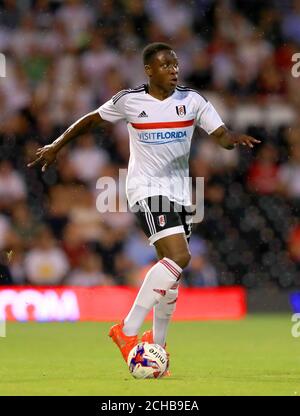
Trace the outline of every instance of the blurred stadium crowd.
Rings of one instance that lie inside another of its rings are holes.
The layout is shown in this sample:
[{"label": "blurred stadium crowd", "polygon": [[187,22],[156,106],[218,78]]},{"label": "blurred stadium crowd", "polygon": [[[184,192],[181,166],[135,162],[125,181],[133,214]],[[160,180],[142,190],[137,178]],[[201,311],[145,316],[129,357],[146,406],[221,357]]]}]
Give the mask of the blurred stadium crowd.
[{"label": "blurred stadium crowd", "polygon": [[188,286],[208,286],[242,284],[248,287],[276,284],[283,288],[300,285],[300,79],[291,75],[292,55],[300,50],[300,1],[260,0],[186,0],[103,0],[97,1],[63,0],[0,0],[0,50],[7,58],[7,77],[0,79],[0,254],[0,284],[34,284],[45,285],[62,284],[85,285],[120,284],[139,285],[149,264],[155,260],[155,252],[136,224],[132,213],[99,213],[96,208],[97,178],[105,176],[118,177],[119,169],[127,166],[129,151],[126,125],[118,124],[80,137],[62,151],[55,166],[42,174],[39,168],[29,169],[25,165],[33,159],[37,148],[52,141],[80,116],[96,108],[121,89],[140,85],[146,81],[141,60],[141,50],[148,42],[161,41],[170,43],[177,52],[181,67],[181,83],[198,89],[212,101],[228,126],[261,139],[263,143],[251,152],[243,148],[230,151],[220,148],[203,131],[196,132],[193,140],[190,163],[192,176],[205,176],[205,214],[203,222],[195,227],[191,243],[192,260],[181,283]]}]

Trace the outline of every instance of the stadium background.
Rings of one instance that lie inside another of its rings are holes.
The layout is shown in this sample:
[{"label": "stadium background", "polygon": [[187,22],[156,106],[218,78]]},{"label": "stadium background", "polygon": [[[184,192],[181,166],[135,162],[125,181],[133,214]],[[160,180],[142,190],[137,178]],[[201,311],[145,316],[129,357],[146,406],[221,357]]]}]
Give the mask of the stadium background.
[{"label": "stadium background", "polygon": [[29,1],[1,0],[0,5],[0,50],[7,58],[6,78],[0,78],[0,215],[1,285],[41,286],[64,285],[71,286],[120,285],[138,287],[146,269],[155,259],[155,253],[135,223],[131,213],[99,213],[96,208],[96,182],[99,177],[111,176],[117,179],[119,169],[126,169],[129,153],[127,133],[124,123],[80,137],[62,151],[56,164],[43,174],[38,168],[28,169],[25,165],[33,159],[37,148],[52,141],[80,116],[96,108],[121,89],[145,83],[140,51],[149,42],[162,41],[170,43],[178,54],[181,72],[180,83],[198,89],[212,101],[228,126],[261,139],[262,143],[252,151],[242,148],[230,151],[220,148],[203,132],[196,132],[193,140],[190,163],[192,177],[205,176],[205,213],[203,222],[195,227],[191,243],[192,260],[182,279],[182,287],[208,287],[242,285],[252,293],[286,293],[286,289],[294,291],[300,286],[300,224],[299,220],[300,186],[300,79],[292,76],[292,55],[300,50],[300,1],[259,0],[239,1],[196,0],[183,2],[177,0]]}]

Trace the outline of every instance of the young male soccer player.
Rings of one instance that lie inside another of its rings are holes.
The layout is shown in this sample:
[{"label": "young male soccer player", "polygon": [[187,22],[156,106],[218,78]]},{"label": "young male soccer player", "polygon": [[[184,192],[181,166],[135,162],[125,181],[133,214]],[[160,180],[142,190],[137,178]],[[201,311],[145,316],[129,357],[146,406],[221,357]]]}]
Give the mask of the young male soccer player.
[{"label": "young male soccer player", "polygon": [[178,293],[178,284],[183,268],[187,266],[190,260],[188,241],[191,231],[191,216],[188,209],[191,205],[190,196],[184,184],[184,178],[189,176],[188,161],[192,135],[196,126],[201,127],[224,148],[230,149],[239,144],[251,147],[260,141],[249,136],[232,132],[227,129],[211,103],[195,90],[178,85],[178,76],[179,70],[177,56],[171,46],[163,43],[155,43],[147,45],[143,52],[144,67],[149,83],[136,88],[121,91],[96,110],[82,117],[72,125],[54,142],[37,150],[36,159],[27,166],[31,167],[41,162],[43,171],[54,161],[59,150],[71,140],[105,121],[114,122],[126,120],[130,142],[130,156],[126,188],[129,205],[139,209],[136,215],[151,244],[155,246],[159,260],[147,273],[133,305],[125,319],[111,328],[109,334],[120,350],[126,361],[130,351],[138,342],[138,332],[149,311],[154,307],[153,331],[144,332],[142,341],[155,342],[165,347],[167,328],[174,311]]}]

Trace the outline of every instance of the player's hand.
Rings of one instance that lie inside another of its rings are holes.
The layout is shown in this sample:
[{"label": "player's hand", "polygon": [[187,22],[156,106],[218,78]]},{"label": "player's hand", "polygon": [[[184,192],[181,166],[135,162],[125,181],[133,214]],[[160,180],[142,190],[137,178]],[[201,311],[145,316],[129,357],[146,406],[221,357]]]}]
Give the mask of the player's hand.
[{"label": "player's hand", "polygon": [[239,144],[253,148],[255,144],[261,143],[261,141],[254,138],[250,136],[243,134],[239,135],[235,138],[235,145],[239,145]]},{"label": "player's hand", "polygon": [[26,165],[30,168],[40,163],[42,164],[42,170],[43,172],[54,162],[56,158],[57,152],[52,144],[50,144],[36,150],[36,158],[31,162]]}]

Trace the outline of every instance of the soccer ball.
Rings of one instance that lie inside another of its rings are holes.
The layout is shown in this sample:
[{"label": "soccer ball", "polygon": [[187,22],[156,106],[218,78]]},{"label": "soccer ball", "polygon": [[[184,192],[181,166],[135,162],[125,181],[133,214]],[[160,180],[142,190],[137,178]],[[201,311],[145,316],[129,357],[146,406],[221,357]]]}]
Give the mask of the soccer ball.
[{"label": "soccer ball", "polygon": [[158,344],[150,344],[146,342],[141,342],[134,347],[129,353],[127,362],[129,370],[133,377],[138,379],[153,378],[157,378],[161,377],[166,370],[168,366],[168,359],[166,351]]}]

